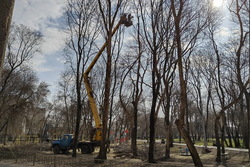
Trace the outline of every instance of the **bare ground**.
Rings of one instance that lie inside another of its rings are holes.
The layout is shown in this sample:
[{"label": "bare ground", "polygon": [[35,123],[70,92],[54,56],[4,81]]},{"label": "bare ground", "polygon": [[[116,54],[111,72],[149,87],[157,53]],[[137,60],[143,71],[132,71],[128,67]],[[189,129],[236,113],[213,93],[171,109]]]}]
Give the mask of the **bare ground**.
[{"label": "bare ground", "polygon": [[[94,161],[98,153],[98,148],[91,154],[81,154],[80,151],[77,155],[77,158],[72,158],[72,152],[69,152],[67,155],[63,154],[54,155],[51,150],[48,149],[48,146],[40,145],[39,146],[29,145],[21,147],[19,146],[0,147],[0,167],[23,167],[27,166],[44,167],[74,166],[129,166],[153,166],[184,167],[189,167],[194,166],[193,164],[192,157],[188,155],[186,156],[181,155],[180,148],[185,148],[185,146],[181,146],[176,144],[171,149],[171,159],[164,159],[165,144],[156,143],[155,153],[155,157],[156,163],[151,164],[147,162],[148,149],[148,145],[145,143],[138,144],[138,157],[134,157],[133,158],[129,143],[124,143],[120,145],[111,145],[110,153],[106,156],[108,160],[103,163],[97,164]],[[209,149],[212,151],[209,153],[202,153],[202,148],[196,148],[199,154],[204,166],[207,167],[213,166],[224,167],[250,167],[248,160],[248,156],[247,152],[243,152],[239,150],[227,151],[228,154],[225,157],[222,163],[215,163],[216,153],[216,149]]]}]

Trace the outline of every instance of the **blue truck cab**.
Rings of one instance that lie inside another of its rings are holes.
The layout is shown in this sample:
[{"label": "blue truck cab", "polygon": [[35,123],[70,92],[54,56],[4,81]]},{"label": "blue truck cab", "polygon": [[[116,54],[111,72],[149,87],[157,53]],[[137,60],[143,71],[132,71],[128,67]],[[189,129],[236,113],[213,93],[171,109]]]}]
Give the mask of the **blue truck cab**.
[{"label": "blue truck cab", "polygon": [[65,153],[73,147],[73,134],[64,134],[62,138],[57,140],[53,140],[52,142],[52,146],[54,154],[56,154],[60,153],[60,151],[63,153]]},{"label": "blue truck cab", "polygon": [[[73,134],[64,134],[62,138],[57,140],[53,140],[52,142],[52,146],[54,154],[59,154],[60,152],[65,153],[66,153],[71,149],[73,148]],[[100,146],[100,142],[94,141],[78,141],[76,146],[78,150],[79,149],[80,149],[82,154],[88,154],[94,152],[95,147],[99,147]]]}]

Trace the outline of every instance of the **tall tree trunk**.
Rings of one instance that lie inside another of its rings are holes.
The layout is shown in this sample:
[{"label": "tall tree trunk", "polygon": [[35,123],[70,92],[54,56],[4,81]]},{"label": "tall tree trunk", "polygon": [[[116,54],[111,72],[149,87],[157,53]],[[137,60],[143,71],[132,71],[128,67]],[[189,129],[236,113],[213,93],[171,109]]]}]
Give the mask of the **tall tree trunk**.
[{"label": "tall tree trunk", "polygon": [[165,154],[165,158],[168,159],[170,158],[170,154],[171,138],[171,134],[170,136],[171,132],[171,127],[169,119],[169,111],[170,110],[166,111],[165,116],[166,132],[166,143]]},{"label": "tall tree trunk", "polygon": [[0,78],[1,78],[3,66],[5,55],[8,38],[10,26],[11,24],[13,10],[14,8],[15,0],[0,0],[0,20]]},{"label": "tall tree trunk", "polygon": [[133,104],[134,108],[133,117],[133,124],[131,138],[131,146],[132,152],[134,157],[137,157],[138,156],[137,149],[137,126],[138,128],[137,123],[138,115],[137,117],[138,111],[137,105],[139,104]]},{"label": "tall tree trunk", "polygon": [[79,70],[80,66],[78,64],[77,67],[77,78],[76,83],[77,81],[76,85],[77,97],[77,112],[76,121],[74,137],[73,144],[73,152],[72,157],[76,157],[77,144],[80,130],[80,126],[81,118],[82,109],[81,92],[81,82]]},{"label": "tall tree trunk", "polygon": [[[228,135],[229,145],[227,146],[232,147],[233,147],[232,140],[232,136],[230,130],[230,128],[228,127],[226,127],[227,137]],[[236,142],[235,145],[236,147]]]},{"label": "tall tree trunk", "polygon": [[236,149],[237,148],[241,148],[243,146],[240,144],[240,140],[238,128],[235,132],[235,136],[234,141]]},{"label": "tall tree trunk", "polygon": [[153,163],[155,163],[154,154],[155,138],[155,109],[156,99],[157,98],[153,99],[153,103],[151,107],[150,118],[150,125],[149,129],[150,127],[149,140],[149,147],[148,158],[148,162]]},{"label": "tall tree trunk", "polygon": [[153,63],[152,66],[152,102],[150,116],[150,139],[148,157],[148,161],[151,163],[155,163],[154,155],[155,137],[155,124],[157,116],[158,110],[156,113],[157,99],[159,95],[160,85],[161,81],[161,77],[157,67],[158,63],[157,56],[158,55],[157,50],[153,50],[152,53],[153,60],[152,63]]},{"label": "tall tree trunk", "polygon": [[[165,119],[164,119],[166,130],[166,143],[165,154],[165,158],[168,159],[170,158],[170,148],[172,144],[171,137],[171,129],[172,127],[170,121],[170,102],[171,96],[170,98],[171,94],[170,93],[168,84],[166,82],[165,86],[166,84],[166,97],[165,95],[166,100],[166,104],[164,105],[165,115]],[[171,86],[170,86],[171,88],[173,87]]]},{"label": "tall tree trunk", "polygon": [[137,147],[137,130],[138,126],[137,122],[138,118],[138,105],[139,101],[142,91],[142,83],[143,83],[142,81],[139,88],[140,76],[141,62],[142,50],[142,46],[140,40],[140,34],[141,36],[140,29],[140,20],[137,11],[137,18],[138,22],[137,27],[137,31],[138,49],[138,63],[136,79],[134,87],[133,97],[134,99],[132,103],[133,105],[133,123],[131,139],[131,147],[133,154],[134,157],[136,157],[138,156]]},{"label": "tall tree trunk", "polygon": [[149,145],[148,160],[151,163],[155,163],[154,155],[155,137],[155,124],[157,115],[156,112],[156,108],[157,100],[159,93],[161,78],[159,75],[159,73],[157,67],[157,53],[155,52],[154,51],[152,55],[153,57],[152,81],[152,101],[150,116],[150,141]]},{"label": "tall tree trunk", "polygon": [[221,162],[221,146],[219,134],[219,121],[220,117],[218,116],[216,116],[215,123],[214,122],[215,133],[216,143],[217,151],[216,162]]},{"label": "tall tree trunk", "polygon": [[108,122],[109,109],[110,101],[110,96],[111,78],[111,71],[112,59],[111,48],[112,30],[112,26],[110,23],[109,26],[108,38],[107,43],[108,41],[107,48],[107,57],[106,70],[105,85],[104,100],[104,104],[102,116],[102,123],[103,127],[102,132],[102,139],[99,153],[96,159],[99,159],[106,160],[107,158],[108,138],[107,140]]},{"label": "tall tree trunk", "polygon": [[[188,105],[186,105],[186,108],[185,113],[186,111],[185,116],[186,114],[185,118],[186,128],[189,135],[190,135],[190,131],[189,118],[189,114]],[[187,97],[186,99],[186,104],[188,104]]]},{"label": "tall tree trunk", "polygon": [[185,128],[184,120],[186,111],[187,99],[186,87],[186,83],[184,79],[183,65],[182,60],[182,48],[181,35],[180,24],[182,13],[184,2],[180,0],[180,6],[178,12],[179,13],[176,13],[175,2],[174,0],[171,0],[171,7],[173,11],[175,26],[175,31],[177,47],[177,52],[178,58],[177,62],[178,64],[178,68],[180,84],[180,104],[179,113],[180,111],[179,117],[175,122],[177,126],[178,130],[185,141],[190,152],[195,166],[199,167],[203,167],[203,165],[200,158],[198,153],[190,137],[188,132]]},{"label": "tall tree trunk", "polygon": [[225,121],[226,123],[225,119],[226,120],[225,116],[226,118],[225,113],[224,111],[222,115],[222,119],[221,134],[221,142],[222,152],[224,155],[225,151]]},{"label": "tall tree trunk", "polygon": [[6,145],[7,134],[8,130],[9,121],[7,121],[5,128],[4,136],[4,140],[3,144]]}]

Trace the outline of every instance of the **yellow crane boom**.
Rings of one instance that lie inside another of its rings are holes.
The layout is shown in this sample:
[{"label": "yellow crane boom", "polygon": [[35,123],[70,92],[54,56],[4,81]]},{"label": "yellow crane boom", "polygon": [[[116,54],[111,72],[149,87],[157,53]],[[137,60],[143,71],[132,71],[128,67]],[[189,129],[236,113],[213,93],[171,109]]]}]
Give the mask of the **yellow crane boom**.
[{"label": "yellow crane boom", "polygon": [[[88,97],[91,110],[94,118],[95,124],[95,133],[92,140],[95,141],[101,141],[102,124],[101,121],[98,111],[96,103],[94,96],[92,87],[90,83],[89,76],[88,76],[90,72],[100,57],[102,53],[106,47],[108,43],[108,41],[106,41],[98,52],[97,54],[92,61],[83,75],[84,79],[84,82],[86,89]],[[132,25],[132,17],[131,15],[123,14],[115,27],[112,32],[112,37],[123,23],[126,27],[128,27]]]}]

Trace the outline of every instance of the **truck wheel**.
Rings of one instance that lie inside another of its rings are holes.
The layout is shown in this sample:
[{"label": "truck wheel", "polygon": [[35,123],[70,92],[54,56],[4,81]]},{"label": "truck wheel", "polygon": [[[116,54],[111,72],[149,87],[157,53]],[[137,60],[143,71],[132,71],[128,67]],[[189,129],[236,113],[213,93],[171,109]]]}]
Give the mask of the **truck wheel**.
[{"label": "truck wheel", "polygon": [[57,145],[56,144],[53,148],[54,155],[55,154],[59,154],[60,151],[60,147]]},{"label": "truck wheel", "polygon": [[81,153],[84,154],[90,153],[90,149],[88,145],[86,145],[86,144],[82,146],[81,149]]}]

